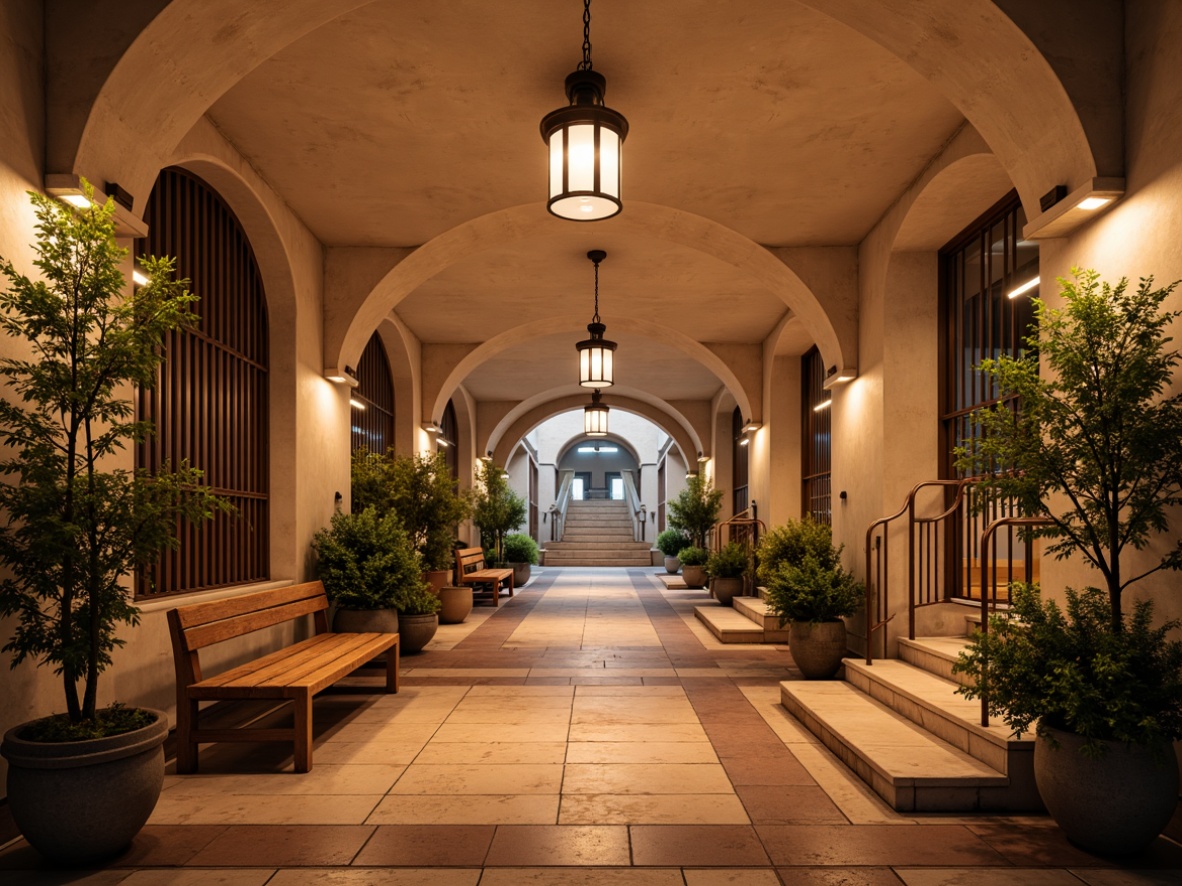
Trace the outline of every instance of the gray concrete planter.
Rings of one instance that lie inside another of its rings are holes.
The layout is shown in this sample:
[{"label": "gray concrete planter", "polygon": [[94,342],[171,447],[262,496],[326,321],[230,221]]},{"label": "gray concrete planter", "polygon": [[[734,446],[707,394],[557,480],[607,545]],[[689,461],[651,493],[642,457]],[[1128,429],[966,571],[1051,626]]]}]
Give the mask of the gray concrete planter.
[{"label": "gray concrete planter", "polygon": [[682,574],[684,582],[688,588],[695,589],[700,589],[705,587],[707,582],[707,577],[704,565],[696,566],[682,565]]},{"label": "gray concrete planter", "polygon": [[722,577],[711,579],[711,594],[722,604],[726,606],[732,606],[734,597],[741,594],[743,590],[744,578],[740,577]]},{"label": "gray concrete planter", "polygon": [[83,741],[50,743],[27,741],[16,737],[27,723],[6,732],[0,752],[8,762],[7,793],[12,816],[25,839],[44,856],[61,865],[79,865],[111,857],[127,847],[151,815],[161,792],[164,775],[163,743],[168,733],[168,718],[164,712],[147,709],[157,717],[153,724],[121,735]]},{"label": "gray concrete planter", "polygon": [[334,615],[332,624],[334,632],[341,633],[367,633],[371,632],[386,633],[399,633],[399,615],[396,609],[362,610],[337,609]]},{"label": "gray concrete planter", "polygon": [[527,562],[521,563],[511,563],[507,564],[514,570],[514,576],[513,580],[515,589],[521,588],[529,581],[531,574],[531,564]]},{"label": "gray concrete planter", "polygon": [[1168,743],[1156,749],[1105,741],[1106,753],[1099,759],[1088,758],[1081,751],[1085,740],[1073,733],[1050,729],[1050,733],[1059,746],[1055,749],[1048,740],[1039,735],[1035,745],[1034,772],[1037,786],[1048,811],[1072,843],[1091,852],[1108,855],[1130,855],[1146,849],[1169,822],[1177,803],[1179,777],[1176,757]]},{"label": "gray concrete planter", "polygon": [[679,559],[675,556],[664,556],[664,566],[668,574],[676,574],[681,567]]},{"label": "gray concrete planter", "polygon": [[400,632],[400,654],[411,654],[419,652],[427,645],[437,632],[439,623],[438,614],[434,613],[426,615],[412,615],[403,613],[399,615]]},{"label": "gray concrete planter", "polygon": [[832,622],[790,622],[789,649],[796,664],[806,679],[830,679],[837,673],[847,649],[846,627],[844,621]]}]

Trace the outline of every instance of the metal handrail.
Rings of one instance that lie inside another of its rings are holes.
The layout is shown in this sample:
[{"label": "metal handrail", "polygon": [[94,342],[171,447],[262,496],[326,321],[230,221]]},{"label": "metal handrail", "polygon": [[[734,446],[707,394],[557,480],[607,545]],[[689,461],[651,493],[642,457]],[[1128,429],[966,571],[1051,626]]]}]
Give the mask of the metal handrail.
[{"label": "metal handrail", "polygon": [[563,470],[560,475],[559,490],[556,496],[555,502],[551,509],[552,519],[551,527],[552,541],[561,540],[567,509],[570,499],[574,475],[574,470]]},{"label": "metal handrail", "polygon": [[[990,523],[983,532],[981,544],[981,634],[988,634],[990,607],[996,608],[998,600],[989,598],[996,597],[996,570],[993,582],[988,581],[989,564],[993,562],[992,558],[988,557],[989,547],[995,540],[997,530],[1002,527],[1025,527],[1030,528],[1055,525],[1054,521],[1044,517],[1002,517]],[[981,693],[981,726],[989,727],[988,699],[986,693]],[[1033,581],[1033,557],[1028,555],[1025,559],[1024,576],[1027,585]],[[981,663],[981,669],[987,668],[987,660],[983,657]]]},{"label": "metal handrail", "polygon": [[[765,523],[757,517],[757,505],[752,501],[748,507],[724,521],[717,524],[712,528],[714,550],[719,552],[724,544],[723,537],[725,527],[727,541],[736,540],[736,529],[740,541],[747,549],[749,566],[755,561],[755,551],[758,547],[761,534],[765,533],[767,528]],[[753,570],[749,570],[749,574],[744,576],[744,594],[755,589],[755,578]]]},{"label": "metal handrail", "polygon": [[644,541],[645,520],[646,520],[645,512],[641,510],[643,506],[631,471],[624,471],[621,475],[625,496],[629,511],[632,517],[633,541]]}]

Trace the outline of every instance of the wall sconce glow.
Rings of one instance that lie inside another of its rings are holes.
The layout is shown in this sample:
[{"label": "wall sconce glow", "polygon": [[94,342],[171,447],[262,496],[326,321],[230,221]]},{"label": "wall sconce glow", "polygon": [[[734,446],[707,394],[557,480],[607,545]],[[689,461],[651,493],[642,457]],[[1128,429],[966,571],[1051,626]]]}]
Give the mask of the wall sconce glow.
[{"label": "wall sconce glow", "polygon": [[150,281],[149,278],[138,269],[134,269],[132,272],[132,277],[133,283],[137,286],[144,286],[148,285]]},{"label": "wall sconce glow", "polygon": [[454,445],[452,441],[448,440],[445,436],[440,435],[436,437],[436,441],[438,445],[444,447],[448,447]]},{"label": "wall sconce glow", "polygon": [[686,479],[689,480],[699,475],[699,471],[687,471]]},{"label": "wall sconce glow", "polygon": [[1039,286],[1041,277],[1037,276],[1007,293],[1008,298],[1013,299],[1034,289]]},{"label": "wall sconce glow", "polygon": [[748,434],[744,433],[737,442],[741,446],[748,446],[750,442],[750,438]]},{"label": "wall sconce glow", "polygon": [[743,427],[743,431],[746,433],[752,433],[762,428],[762,422],[750,419],[749,419]]},{"label": "wall sconce glow", "polygon": [[1077,208],[1086,211],[1093,211],[1102,207],[1112,202],[1112,198],[1094,196],[1085,198],[1077,204]]},{"label": "wall sconce glow", "polygon": [[[114,219],[117,237],[136,238],[147,237],[148,227],[145,222],[132,213],[133,196],[116,184],[108,183],[106,187],[113,192],[115,208]],[[81,210],[89,208],[92,204],[92,200],[86,196],[84,183],[79,175],[54,173],[45,175],[44,184],[45,193]],[[100,207],[106,203],[108,195],[98,188],[92,186],[93,204]]]},{"label": "wall sconce glow", "polygon": [[352,367],[347,366],[343,368],[337,367],[331,367],[325,371],[325,378],[331,382],[338,384],[345,384],[352,388],[359,387],[359,382]]},{"label": "wall sconce glow", "polygon": [[87,199],[85,195],[80,193],[72,193],[70,194],[64,194],[60,196],[61,200],[80,209],[86,209],[91,205],[91,201]]},{"label": "wall sconce glow", "polygon": [[813,407],[813,411],[819,413],[831,407],[832,401],[832,397],[819,403]]},{"label": "wall sconce glow", "polygon": [[442,430],[439,424],[434,422],[423,422],[421,425],[422,430],[430,434],[439,435],[442,431]]},{"label": "wall sconce glow", "polygon": [[367,407],[365,403],[355,398],[351,397],[349,402],[352,408],[361,411],[365,411]]}]

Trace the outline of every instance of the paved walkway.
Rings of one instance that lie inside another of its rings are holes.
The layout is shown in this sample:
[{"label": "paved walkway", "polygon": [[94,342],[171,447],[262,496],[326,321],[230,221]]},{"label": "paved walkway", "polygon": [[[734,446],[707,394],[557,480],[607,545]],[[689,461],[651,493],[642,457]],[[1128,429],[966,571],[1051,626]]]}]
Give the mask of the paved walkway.
[{"label": "paved walkway", "polygon": [[[199,776],[169,776],[152,820],[124,856],[97,872],[52,872],[19,840],[0,853],[0,882],[7,884],[224,884],[228,886],[327,884],[501,886],[585,884],[589,886],[772,886],[776,884],[1063,886],[1182,883],[1182,847],[1162,838],[1145,857],[1120,867],[1071,847],[1046,817],[906,815],[891,811],[778,706],[778,681],[799,678],[786,647],[722,647],[692,617],[703,591],[667,590],[654,569],[543,569],[510,603],[477,609],[464,625],[444,627],[426,652],[404,659],[405,686],[397,696],[335,691],[316,700],[314,771],[296,776],[281,745],[223,745],[203,749]],[[354,683],[378,687],[380,677],[361,677]]]}]

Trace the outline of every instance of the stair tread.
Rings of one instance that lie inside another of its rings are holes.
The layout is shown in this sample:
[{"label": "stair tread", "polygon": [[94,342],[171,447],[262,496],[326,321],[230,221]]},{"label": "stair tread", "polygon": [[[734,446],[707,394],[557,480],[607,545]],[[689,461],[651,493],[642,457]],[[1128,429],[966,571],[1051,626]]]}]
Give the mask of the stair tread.
[{"label": "stair tread", "polygon": [[763,643],[765,639],[763,629],[729,607],[714,602],[695,606],[695,615],[723,643],[732,642]]},{"label": "stair tread", "polygon": [[979,722],[981,708],[979,700],[971,700],[955,692],[959,684],[898,659],[881,659],[868,666],[862,661],[849,659],[845,662],[846,669],[864,674],[871,680],[887,686],[893,691],[924,707],[958,723],[964,728],[981,736],[995,744],[1006,746],[1030,745],[1034,737],[1015,738],[1009,728],[996,720],[987,727],[981,726]]},{"label": "stair tread", "polygon": [[952,662],[956,661],[960,653],[964,651],[969,645],[969,641],[966,637],[949,636],[945,637],[917,637],[914,641],[904,637],[899,639],[900,644],[909,645],[921,649],[939,657]]},{"label": "stair tread", "polygon": [[835,735],[881,776],[896,786],[1003,786],[1009,783],[1007,777],[927,732],[850,685],[840,681],[785,681],[780,684],[782,693],[790,695],[829,731]]}]

